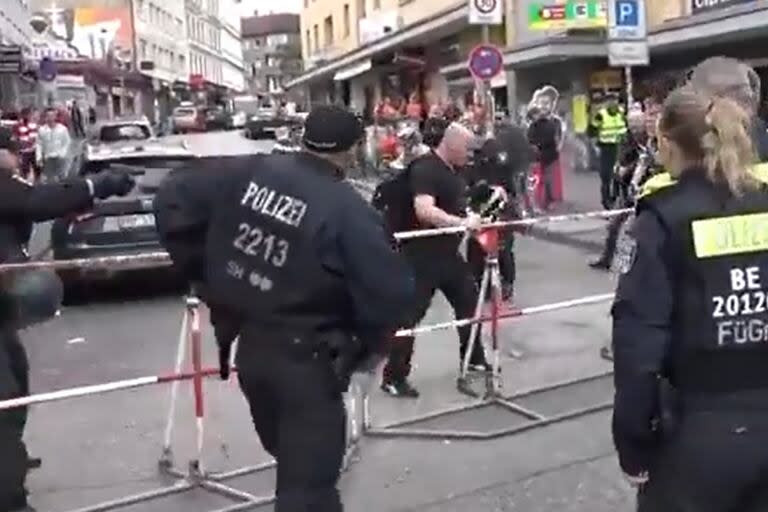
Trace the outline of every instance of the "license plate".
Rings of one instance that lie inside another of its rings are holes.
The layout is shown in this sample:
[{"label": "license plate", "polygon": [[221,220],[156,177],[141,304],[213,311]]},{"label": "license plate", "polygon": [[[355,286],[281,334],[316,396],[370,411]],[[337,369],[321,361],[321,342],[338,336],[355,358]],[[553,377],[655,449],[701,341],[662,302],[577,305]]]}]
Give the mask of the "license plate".
[{"label": "license plate", "polygon": [[100,231],[107,232],[116,232],[121,230],[120,226],[116,217],[105,217],[103,220],[103,224]]},{"label": "license plate", "polygon": [[155,223],[155,216],[152,214],[139,214],[133,215],[122,216],[118,218],[118,222],[120,229],[133,229],[147,227],[154,227]]},{"label": "license plate", "polygon": [[265,132],[275,132],[276,130],[276,128],[272,127],[264,127],[263,130]]}]

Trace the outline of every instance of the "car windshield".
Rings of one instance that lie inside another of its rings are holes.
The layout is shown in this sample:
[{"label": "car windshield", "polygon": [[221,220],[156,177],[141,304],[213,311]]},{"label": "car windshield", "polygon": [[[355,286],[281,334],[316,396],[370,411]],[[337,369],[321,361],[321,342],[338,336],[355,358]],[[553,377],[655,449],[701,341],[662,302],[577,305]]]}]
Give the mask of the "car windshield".
[{"label": "car windshield", "polygon": [[105,126],[101,128],[99,137],[101,142],[115,142],[122,141],[145,140],[150,138],[151,134],[149,128],[146,126],[135,124],[128,124],[124,125],[115,125]]}]

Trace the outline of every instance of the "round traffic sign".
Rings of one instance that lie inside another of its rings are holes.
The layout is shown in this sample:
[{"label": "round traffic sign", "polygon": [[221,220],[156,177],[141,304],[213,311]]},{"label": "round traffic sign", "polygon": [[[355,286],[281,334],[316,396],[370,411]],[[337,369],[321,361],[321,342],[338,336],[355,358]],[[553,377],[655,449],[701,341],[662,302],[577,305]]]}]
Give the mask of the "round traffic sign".
[{"label": "round traffic sign", "polygon": [[50,82],[55,80],[57,76],[57,66],[55,61],[47,56],[43,56],[39,63],[39,76],[38,76],[41,81]]},{"label": "round traffic sign", "polygon": [[476,10],[482,14],[489,14],[496,10],[498,0],[473,0],[474,6]]},{"label": "round traffic sign", "polygon": [[476,79],[485,80],[489,80],[493,78],[501,72],[503,68],[503,54],[497,47],[490,45],[479,45],[472,50],[469,59],[469,71]]}]

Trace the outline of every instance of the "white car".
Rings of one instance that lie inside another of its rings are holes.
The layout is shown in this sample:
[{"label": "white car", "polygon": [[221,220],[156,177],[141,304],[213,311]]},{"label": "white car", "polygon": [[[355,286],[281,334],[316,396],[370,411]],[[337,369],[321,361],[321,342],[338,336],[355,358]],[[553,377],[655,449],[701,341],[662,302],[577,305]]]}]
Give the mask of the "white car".
[{"label": "white car", "polygon": [[244,129],[247,121],[247,116],[245,112],[241,111],[234,113],[231,117],[231,129]]}]

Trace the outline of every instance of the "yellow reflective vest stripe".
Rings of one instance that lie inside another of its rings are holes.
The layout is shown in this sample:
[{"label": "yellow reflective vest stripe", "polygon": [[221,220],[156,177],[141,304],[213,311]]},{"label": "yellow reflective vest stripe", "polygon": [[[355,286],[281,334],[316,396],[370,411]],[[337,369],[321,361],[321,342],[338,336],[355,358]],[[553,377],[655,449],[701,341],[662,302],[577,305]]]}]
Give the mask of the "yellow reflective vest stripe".
[{"label": "yellow reflective vest stripe", "polygon": [[627,132],[626,122],[624,116],[621,112],[611,115],[606,108],[600,111],[600,118],[598,138],[599,142],[605,144],[617,144]]},{"label": "yellow reflective vest stripe", "polygon": [[[661,189],[674,185],[677,181],[667,172],[663,172],[655,175],[648,179],[643,185],[638,198],[646,197]],[[751,173],[754,178],[768,185],[768,162],[754,165],[751,169]]]}]

